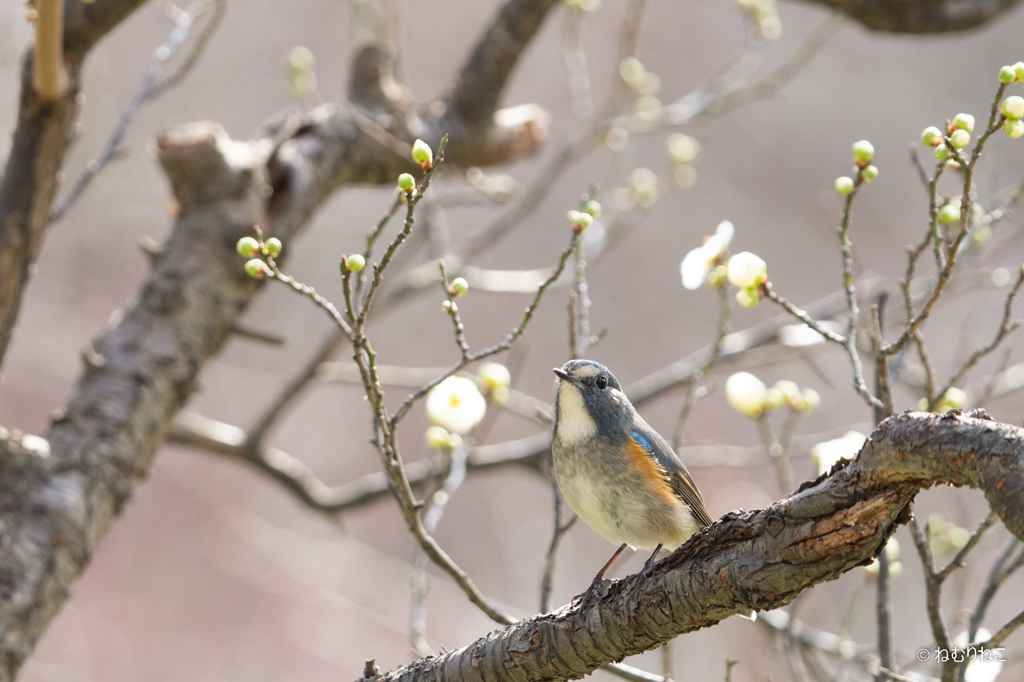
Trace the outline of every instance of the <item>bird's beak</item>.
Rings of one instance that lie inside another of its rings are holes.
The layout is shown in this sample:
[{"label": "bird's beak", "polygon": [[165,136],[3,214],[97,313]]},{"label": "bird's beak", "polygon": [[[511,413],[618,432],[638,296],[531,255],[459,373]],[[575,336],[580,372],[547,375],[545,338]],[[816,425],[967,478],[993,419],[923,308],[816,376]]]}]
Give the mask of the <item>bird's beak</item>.
[{"label": "bird's beak", "polygon": [[571,375],[559,368],[553,368],[554,373],[563,380],[567,381],[571,381]]}]

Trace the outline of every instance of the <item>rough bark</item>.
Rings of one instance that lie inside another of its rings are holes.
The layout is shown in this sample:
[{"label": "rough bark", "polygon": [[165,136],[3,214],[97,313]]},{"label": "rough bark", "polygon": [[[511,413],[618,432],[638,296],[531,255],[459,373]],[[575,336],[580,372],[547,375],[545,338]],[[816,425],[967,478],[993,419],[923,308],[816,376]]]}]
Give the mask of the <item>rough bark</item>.
[{"label": "rough bark", "polygon": [[1009,530],[1024,540],[1024,430],[991,421],[981,410],[963,415],[956,409],[944,416],[909,412],[889,418],[877,428],[854,461],[802,487],[797,493],[762,510],[728,513],[659,564],[647,581],[637,575],[612,583],[600,600],[581,613],[573,605],[496,630],[466,647],[438,657],[426,658],[389,672],[362,678],[376,682],[496,682],[538,682],[579,678],[608,663],[655,648],[680,634],[708,627],[746,608],[766,610],[784,606],[811,585],[833,579],[878,555],[897,526],[911,519],[908,505],[918,491],[939,482],[980,488]]},{"label": "rough bark", "polygon": [[73,138],[73,129],[77,119],[81,66],[90,48],[118,23],[142,4],[143,0],[99,0],[89,5],[76,0],[65,0],[64,54],[68,79],[67,87],[59,97],[48,101],[41,98],[33,85],[33,54],[31,49],[26,50],[22,63],[21,86],[17,122],[3,175],[0,179],[0,364],[3,359],[12,335],[31,265],[38,255],[49,220],[49,215],[58,187],[58,175]]},{"label": "rough bark", "polygon": [[[495,110],[503,85],[555,0],[507,0],[468,61],[450,95],[440,103],[418,108],[390,78],[387,50],[370,46],[356,58],[350,107],[326,105],[279,122],[265,138],[247,142],[231,141],[216,123],[189,124],[161,136],[156,147],[181,209],[142,289],[117,322],[85,355],[85,371],[45,442],[0,433],[0,682],[14,678],[140,477],[144,475],[204,365],[221,348],[238,316],[259,289],[243,272],[232,245],[257,222],[285,242],[300,232],[317,206],[341,185],[357,182],[389,182],[412,165],[389,144],[421,137],[431,143],[450,132],[449,160],[465,166],[498,163],[530,153],[544,138],[547,116],[534,106]],[[929,472],[924,460],[915,479],[837,484],[837,492],[807,491],[768,510],[729,518],[701,536],[626,601],[641,609],[631,621],[617,603],[624,587],[616,587],[586,619],[589,624],[607,621],[613,640],[600,640],[601,654],[573,655],[588,631],[565,628],[565,614],[515,625],[506,635],[495,635],[524,672],[535,666],[541,679],[555,671],[564,678],[668,638],[668,634],[708,625],[748,603],[763,608],[789,600],[801,586],[832,577],[872,555],[891,531],[894,520]],[[70,87],[57,101],[41,103],[31,87],[31,53],[25,55],[18,121],[0,188],[0,360],[6,351],[31,265],[39,252],[57,187],[57,175],[72,138],[81,66],[90,48],[140,4],[142,0],[65,0],[64,51]],[[716,557],[741,545],[761,563],[744,576]],[[1020,476],[991,479],[996,469],[978,470],[974,484],[990,487],[997,502],[1002,484],[1020,492]],[[565,653],[539,664],[536,635]],[[453,655],[416,664],[425,675],[449,665]],[[694,564],[723,569],[709,579],[681,569]],[[854,534],[851,546],[825,547],[820,539]],[[802,562],[787,570],[777,559],[785,549]],[[1004,508],[1019,535],[1019,511],[1007,502]],[[968,18],[983,15],[991,0],[977,0]],[[674,590],[659,597],[651,585],[664,585]],[[907,3],[882,2],[890,12]],[[492,657],[495,672],[508,659]],[[474,665],[463,653],[457,664]],[[1019,449],[1009,463],[1019,468]]]},{"label": "rough bark", "polygon": [[[476,111],[473,122],[460,121],[444,107],[417,107],[391,79],[388,50],[371,44],[355,57],[351,106],[326,105],[277,123],[266,138],[243,142],[231,140],[217,123],[204,122],[185,125],[158,136],[156,151],[180,208],[169,238],[157,254],[142,289],[117,322],[84,354],[85,371],[42,446],[49,454],[10,456],[0,461],[0,681],[11,680],[67,597],[69,585],[77,578],[131,491],[134,481],[145,475],[156,451],[191,392],[203,365],[220,350],[238,317],[260,288],[244,271],[233,245],[257,223],[286,244],[303,229],[317,206],[342,184],[393,181],[400,172],[415,170],[410,159],[388,147],[391,142],[423,138],[434,143],[455,126],[477,143],[449,145],[448,160],[467,166],[502,162],[533,151],[546,134],[546,114],[537,107],[516,107],[527,115],[510,117],[501,111]],[[452,97],[473,84],[468,72],[490,79],[513,68],[516,60],[503,53],[492,55],[498,64],[474,57],[477,67],[465,69]],[[555,2],[509,0],[500,16],[539,11],[532,31]],[[35,223],[44,223],[52,197],[34,200]],[[39,231],[33,249],[21,249],[25,267],[38,250]],[[45,154],[52,175],[61,155]],[[525,48],[531,35],[522,34],[517,49]],[[4,447],[5,452],[24,452],[25,447]]]},{"label": "rough bark", "polygon": [[827,6],[839,11],[874,31],[913,34],[933,34],[965,31],[986,24],[1019,4],[1021,0],[804,0],[813,3]]}]

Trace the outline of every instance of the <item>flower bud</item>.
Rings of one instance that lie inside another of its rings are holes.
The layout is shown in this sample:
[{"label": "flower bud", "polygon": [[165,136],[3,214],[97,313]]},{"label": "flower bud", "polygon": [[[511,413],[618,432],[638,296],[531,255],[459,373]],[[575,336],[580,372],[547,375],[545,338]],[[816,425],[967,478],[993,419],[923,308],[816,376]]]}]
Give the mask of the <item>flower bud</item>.
[{"label": "flower bud", "polygon": [[692,137],[679,133],[670,136],[667,141],[667,149],[674,162],[678,164],[691,164],[696,161],[701,152],[701,146],[699,142]]},{"label": "flower bud", "polygon": [[594,219],[600,218],[601,208],[601,204],[594,200],[588,200],[583,204],[582,212],[589,215]]},{"label": "flower bud", "polygon": [[460,277],[452,281],[450,285],[450,292],[453,297],[459,297],[464,295],[468,291],[469,287],[468,283],[464,278]]},{"label": "flower bud", "polygon": [[854,182],[850,177],[842,176],[835,180],[834,186],[837,193],[844,196],[850,194],[854,188]]},{"label": "flower bud", "polygon": [[593,223],[593,218],[590,214],[572,210],[567,213],[567,219],[575,232],[578,234],[587,229]]},{"label": "flower bud", "polygon": [[278,239],[274,237],[267,239],[264,246],[267,254],[272,257],[275,257],[281,253],[282,247],[282,242]]},{"label": "flower bud", "polygon": [[801,411],[808,413],[813,412],[820,404],[821,400],[819,394],[813,389],[807,388],[802,391],[801,396],[803,401],[803,405]]},{"label": "flower bud", "polygon": [[271,272],[268,267],[262,260],[255,258],[247,262],[244,267],[246,273],[251,277],[255,279],[262,279]]},{"label": "flower bud", "polygon": [[425,439],[429,448],[441,451],[448,450],[450,433],[444,427],[435,425],[428,428],[425,433]]},{"label": "flower bud", "polygon": [[491,391],[499,387],[503,387],[508,388],[511,383],[511,376],[507,367],[499,363],[492,362],[483,364],[477,371],[477,375]]},{"label": "flower bud", "polygon": [[1012,138],[1018,138],[1024,135],[1024,121],[1019,120],[1007,119],[1004,123],[1004,129],[1008,136]]},{"label": "flower bud", "polygon": [[765,395],[764,408],[773,410],[780,408],[787,403],[784,393],[774,387],[766,389]]},{"label": "flower bud", "polygon": [[935,148],[934,157],[940,161],[946,161],[949,157],[949,150],[945,143]]},{"label": "flower bud", "polygon": [[236,246],[237,253],[243,257],[250,258],[255,255],[260,249],[258,241],[252,237],[247,237],[240,238]]},{"label": "flower bud", "polygon": [[500,406],[503,406],[507,404],[511,397],[511,392],[509,388],[505,386],[498,386],[491,391],[491,398],[494,403]]},{"label": "flower bud", "polygon": [[1012,66],[1013,70],[1014,69],[1017,82],[1024,82],[1024,62],[1020,61]]},{"label": "flower bud", "polygon": [[865,183],[869,183],[875,180],[878,176],[878,170],[876,166],[872,165],[868,165],[862,170],[861,175],[862,178]]},{"label": "flower bud", "polygon": [[999,82],[1006,84],[1013,83],[1016,79],[1016,74],[1015,69],[1011,66],[1004,66],[1000,69],[999,78]]},{"label": "flower bud", "polygon": [[740,372],[732,375],[727,379],[725,389],[727,401],[739,413],[749,417],[759,417],[763,410],[767,392],[765,385],[755,376],[747,372]]},{"label": "flower bud", "polygon": [[952,203],[948,203],[939,210],[939,220],[945,224],[951,224],[959,221],[960,217],[960,205]]},{"label": "flower bud", "polygon": [[1002,112],[1007,118],[1017,120],[1024,117],[1024,98],[1017,96],[1012,96],[1005,99],[1001,108]]},{"label": "flower bud", "polygon": [[403,173],[399,175],[397,183],[399,188],[408,194],[414,190],[416,185],[414,177],[408,173]]},{"label": "flower bud", "polygon": [[759,292],[755,288],[740,289],[734,298],[741,307],[752,308],[756,307],[760,300]]},{"label": "flower bud", "polygon": [[970,143],[970,133],[962,129],[957,129],[950,135],[950,142],[953,147],[957,149],[962,149]]},{"label": "flower bud", "polygon": [[450,315],[454,312],[457,313],[458,311],[457,305],[445,299],[442,304],[443,309],[446,314]]},{"label": "flower bud", "polygon": [[432,166],[433,157],[431,148],[421,139],[417,139],[414,143],[412,149],[412,160],[424,170],[429,170]]},{"label": "flower bud", "polygon": [[862,168],[869,164],[873,158],[874,150],[873,146],[868,140],[862,140],[855,143],[852,148],[854,160],[857,166]]},{"label": "flower bud", "polygon": [[798,386],[795,382],[788,380],[779,380],[773,387],[780,392],[784,397],[786,402],[794,409],[799,409],[802,404],[802,397]]},{"label": "flower bud", "polygon": [[968,133],[972,133],[975,125],[975,119],[973,115],[963,113],[959,113],[953,120],[953,126],[958,129],[964,130]]},{"label": "flower bud", "polygon": [[731,257],[727,265],[727,273],[729,281],[734,285],[742,289],[756,288],[767,279],[765,261],[754,254],[749,252],[742,252]]},{"label": "flower bud", "polygon": [[934,126],[929,126],[922,131],[922,136],[921,138],[924,145],[931,147],[936,147],[942,144],[943,140],[943,136],[940,130]]},{"label": "flower bud", "polygon": [[346,258],[345,263],[347,269],[351,272],[356,273],[364,269],[366,262],[364,256],[360,254],[352,254]]}]

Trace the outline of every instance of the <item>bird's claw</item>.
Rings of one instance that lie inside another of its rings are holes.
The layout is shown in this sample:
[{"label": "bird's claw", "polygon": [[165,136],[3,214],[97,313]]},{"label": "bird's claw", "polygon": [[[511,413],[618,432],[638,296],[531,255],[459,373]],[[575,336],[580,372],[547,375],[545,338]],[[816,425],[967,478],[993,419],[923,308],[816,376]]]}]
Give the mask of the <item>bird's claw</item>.
[{"label": "bird's claw", "polygon": [[607,594],[607,589],[603,586],[604,580],[594,580],[585,592],[575,596],[571,602],[577,606],[577,623],[582,625],[583,617],[584,612],[596,603],[599,598]]}]

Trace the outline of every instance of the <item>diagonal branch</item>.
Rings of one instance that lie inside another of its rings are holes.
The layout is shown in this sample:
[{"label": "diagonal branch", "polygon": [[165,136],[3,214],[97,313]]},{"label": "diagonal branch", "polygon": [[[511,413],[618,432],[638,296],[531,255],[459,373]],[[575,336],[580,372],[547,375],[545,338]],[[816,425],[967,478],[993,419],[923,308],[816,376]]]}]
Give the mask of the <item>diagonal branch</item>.
[{"label": "diagonal branch", "polygon": [[954,411],[943,416],[908,412],[881,423],[853,462],[805,486],[792,497],[757,511],[727,514],[655,567],[650,580],[635,576],[613,583],[606,595],[580,613],[572,606],[519,622],[485,636],[467,647],[366,678],[381,682],[415,681],[476,682],[506,678],[538,681],[576,679],[611,661],[655,648],[679,634],[710,626],[748,607],[765,610],[783,607],[809,586],[835,578],[876,556],[898,524],[909,520],[908,504],[920,489],[938,482],[982,488],[992,508],[1018,538],[1024,533],[1024,429],[993,422],[980,410],[965,416]]}]

